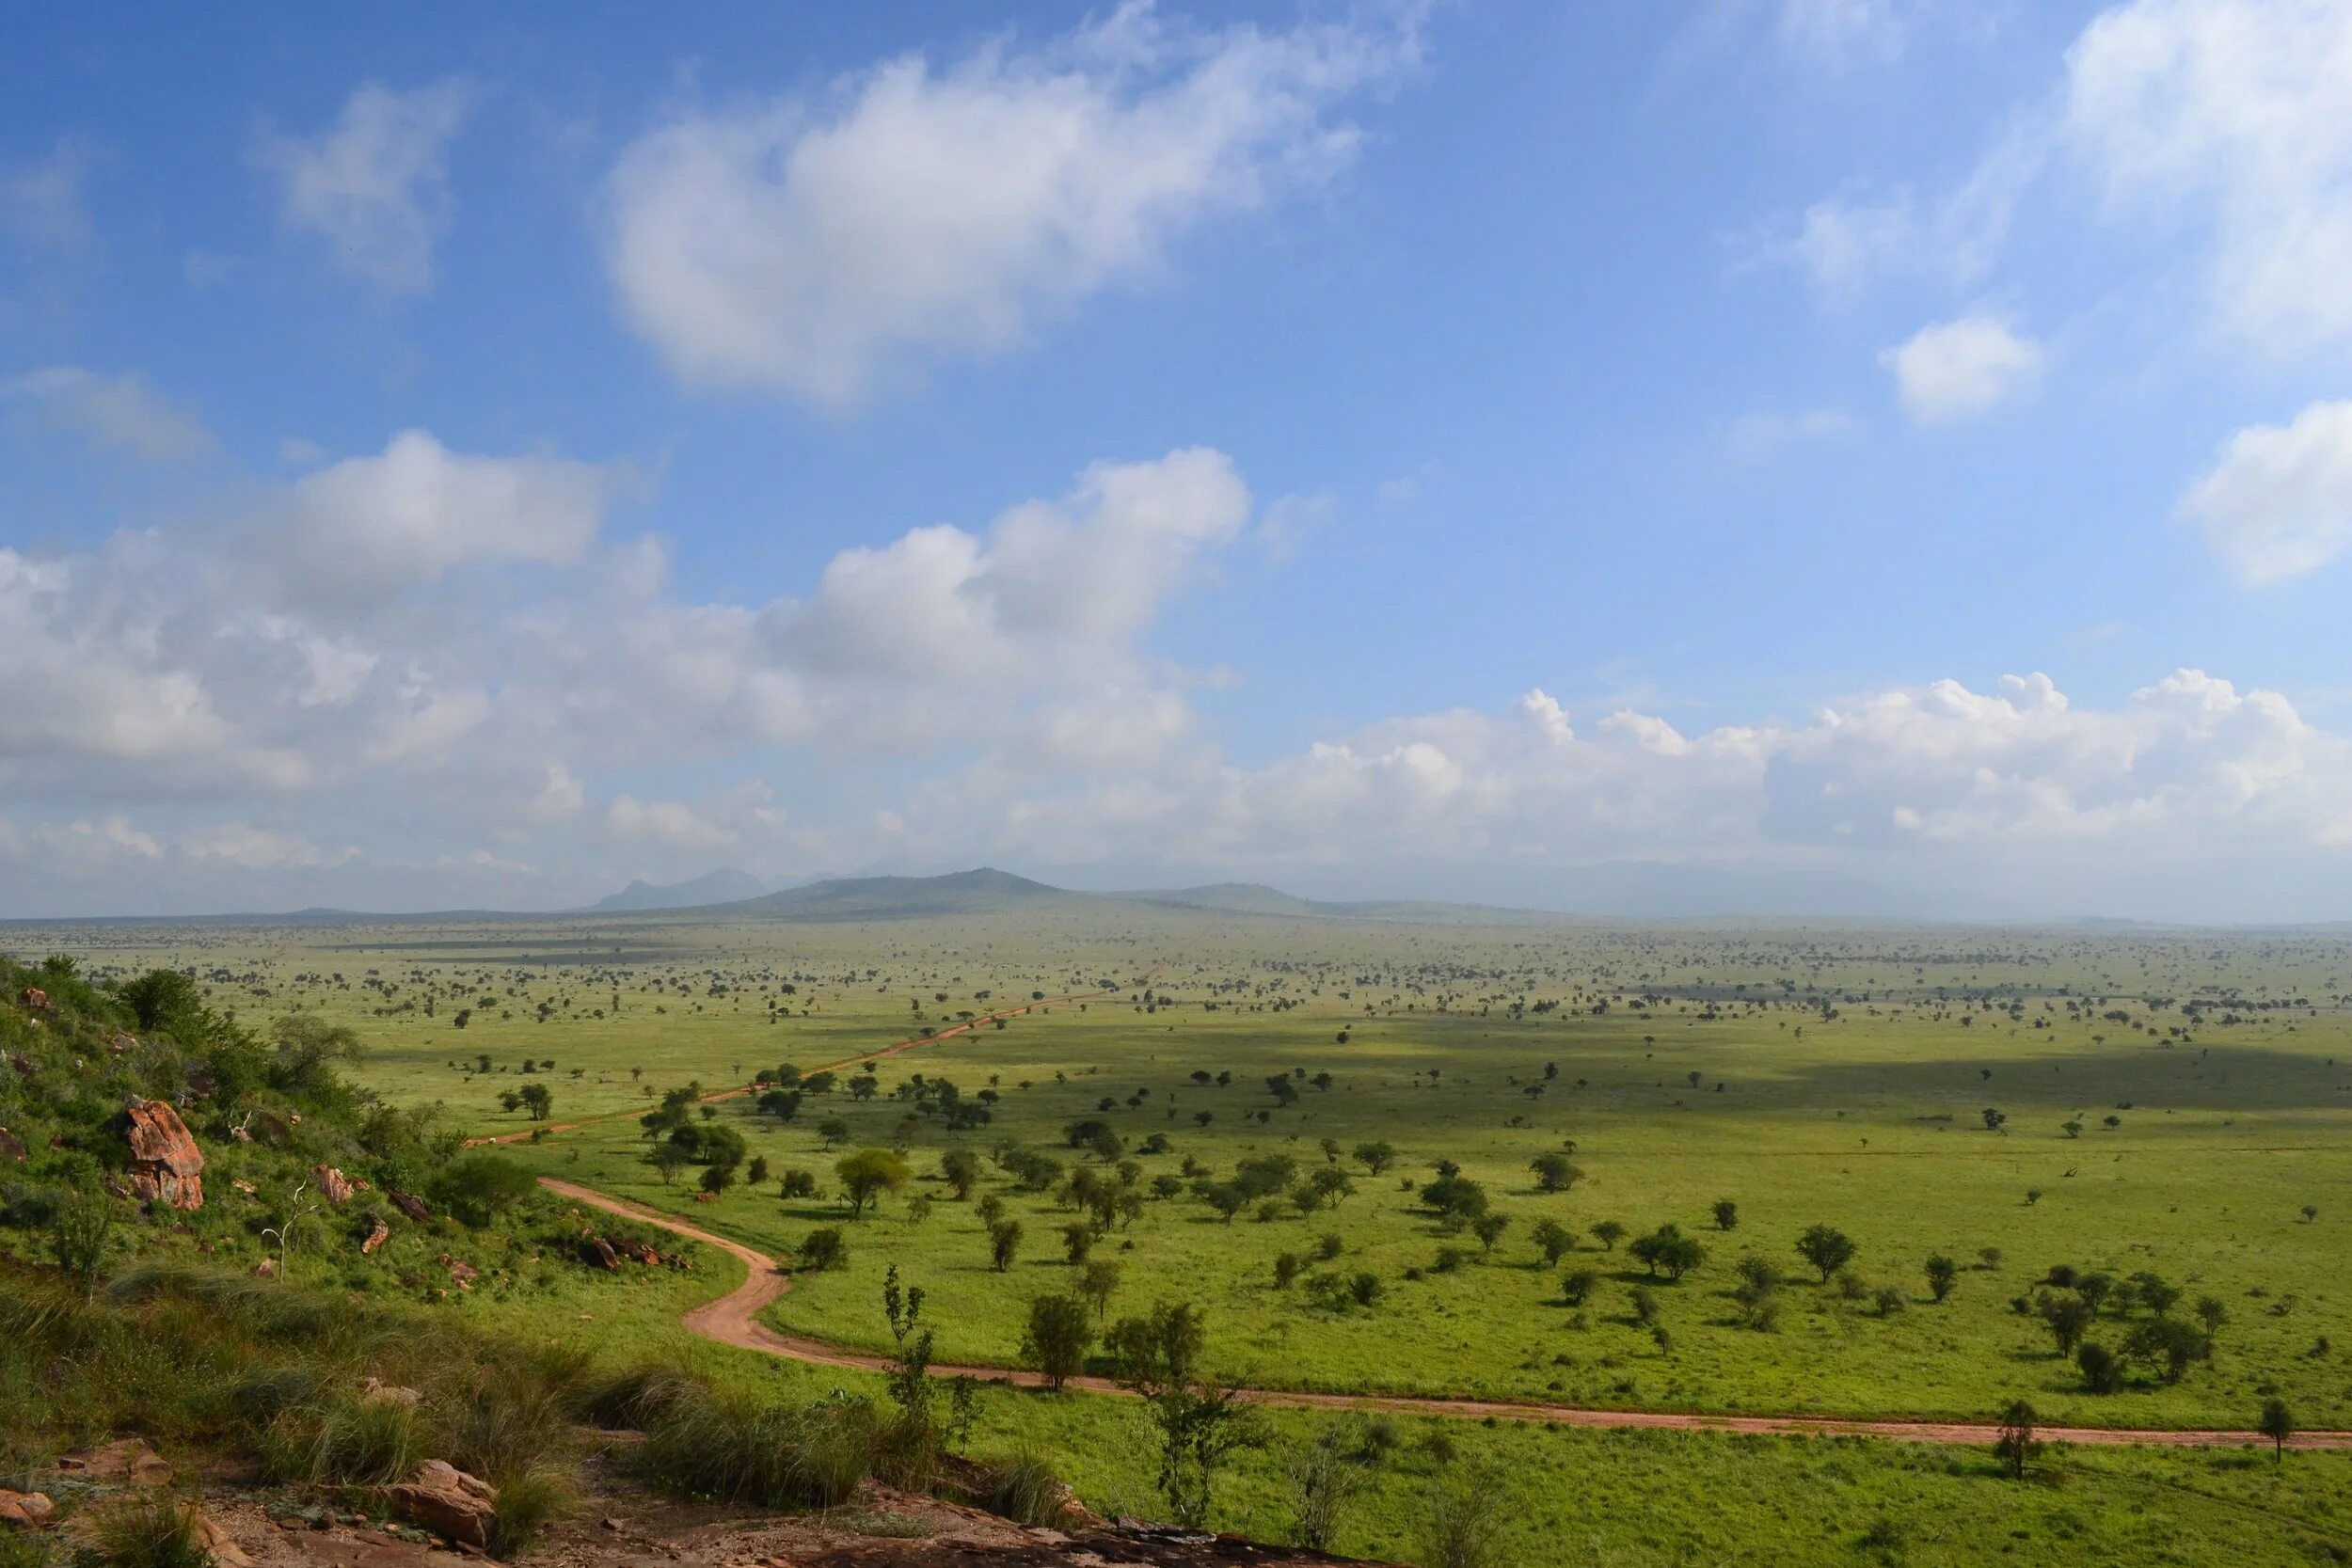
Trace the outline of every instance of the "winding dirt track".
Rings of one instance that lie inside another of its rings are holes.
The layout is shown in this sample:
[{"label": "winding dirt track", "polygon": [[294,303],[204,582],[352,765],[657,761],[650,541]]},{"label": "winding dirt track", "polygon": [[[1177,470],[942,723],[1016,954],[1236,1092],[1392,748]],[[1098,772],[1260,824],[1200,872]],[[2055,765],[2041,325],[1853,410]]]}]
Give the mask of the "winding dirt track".
[{"label": "winding dirt track", "polygon": [[[1989,1445],[1997,1433],[1991,1424],[1787,1416],[1722,1416],[1601,1409],[1421,1396],[1350,1395],[1253,1387],[1242,1393],[1247,1402],[1272,1406],[1546,1423],[1581,1428],[1684,1430],[1766,1435],[1856,1436],[1930,1444]],[[716,1342],[822,1366],[866,1370],[886,1370],[885,1358],[774,1331],[759,1321],[760,1312],[790,1290],[790,1280],[777,1259],[660,1212],[556,1178],[540,1177],[541,1184],[558,1196],[719,1248],[744,1264],[748,1277],[734,1291],[687,1312],[680,1322],[688,1330]],[[2195,1448],[2265,1445],[2270,1440],[2251,1431],[2041,1427],[2042,1440],[2086,1445]],[[1081,1000],[1069,995],[1040,1000],[811,1069],[831,1070],[891,1056],[1039,1008]],[[1033,1372],[1000,1367],[934,1364],[934,1375],[965,1375],[1019,1387],[1041,1386],[1044,1379]],[[2296,1433],[2285,1445],[2301,1449],[2352,1449],[2352,1431]],[[1127,1397],[1129,1392],[1104,1377],[1077,1376],[1065,1385],[1087,1392]],[[638,1114],[626,1110],[539,1129],[546,1133],[566,1132]],[[702,1097],[707,1103],[752,1092],[750,1085]],[[471,1142],[514,1143],[534,1135],[527,1131]]]}]

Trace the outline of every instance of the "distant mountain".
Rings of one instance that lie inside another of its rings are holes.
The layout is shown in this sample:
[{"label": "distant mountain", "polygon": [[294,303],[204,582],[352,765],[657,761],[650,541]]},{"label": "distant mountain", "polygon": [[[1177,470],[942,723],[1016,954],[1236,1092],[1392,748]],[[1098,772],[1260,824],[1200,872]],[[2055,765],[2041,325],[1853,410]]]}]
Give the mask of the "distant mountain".
[{"label": "distant mountain", "polygon": [[596,913],[663,911],[740,902],[764,895],[769,886],[757,878],[738,869],[719,869],[685,881],[656,885],[639,879],[588,907],[584,912]]},{"label": "distant mountain", "polygon": [[814,921],[896,919],[1067,907],[1076,909],[1109,901],[1101,895],[1073,893],[993,868],[984,867],[933,877],[877,877],[831,879],[710,908],[707,912]]}]

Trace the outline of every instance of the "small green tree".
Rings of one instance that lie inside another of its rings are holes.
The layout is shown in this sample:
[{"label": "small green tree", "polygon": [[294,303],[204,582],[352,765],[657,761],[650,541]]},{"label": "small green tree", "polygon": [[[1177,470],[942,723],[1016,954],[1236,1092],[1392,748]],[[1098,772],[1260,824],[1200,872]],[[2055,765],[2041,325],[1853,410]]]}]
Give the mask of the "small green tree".
[{"label": "small green tree", "polygon": [[2023,1480],[2027,1463],[2040,1452],[2042,1446],[2035,1435],[2038,1414],[2029,1402],[2020,1399],[2010,1402],[1999,1415],[1994,1453],[2013,1480]]},{"label": "small green tree", "polygon": [[2284,1442],[2296,1431],[2292,1412],[2283,1400],[2274,1397],[2265,1401],[2259,1416],[2258,1432],[2274,1442],[2274,1462],[2282,1465]]},{"label": "small green tree", "polygon": [[869,1148],[853,1153],[835,1163],[836,1173],[850,1202],[852,1219],[862,1218],[864,1209],[882,1194],[898,1190],[912,1176],[906,1161],[893,1150]]},{"label": "small green tree", "polygon": [[1718,1199],[1712,1206],[1713,1219],[1719,1230],[1727,1231],[1736,1228],[1739,1220],[1738,1206],[1735,1200]]},{"label": "small green tree", "polygon": [[1825,1284],[1856,1255],[1857,1247],[1844,1233],[1825,1225],[1816,1225],[1809,1227],[1797,1241],[1796,1249],[1820,1275],[1821,1282]]},{"label": "small green tree", "polygon": [[989,1227],[992,1265],[995,1272],[1009,1272],[1014,1260],[1024,1232],[1020,1221],[1008,1218],[995,1221]]},{"label": "small green tree", "polygon": [[1112,1330],[1107,1342],[1120,1383],[1145,1400],[1163,1440],[1159,1484],[1177,1524],[1192,1528],[1203,1528],[1210,1516],[1216,1473],[1233,1452],[1261,1441],[1260,1429],[1235,1386],[1206,1376],[1200,1367],[1206,1345],[1205,1317],[1192,1305],[1160,1303],[1147,1315],[1125,1319]]},{"label": "small green tree", "polygon": [[1541,1251],[1548,1265],[1554,1265],[1575,1246],[1573,1233],[1556,1220],[1547,1217],[1538,1221],[1530,1233],[1531,1239]]},{"label": "small green tree", "polygon": [[1945,1255],[1934,1255],[1928,1259],[1925,1268],[1926,1278],[1933,1300],[1938,1303],[1946,1301],[1956,1287],[1960,1269],[1954,1259]]},{"label": "small green tree", "polygon": [[809,1272],[827,1272],[847,1266],[849,1252],[845,1235],[839,1228],[827,1227],[812,1230],[803,1240],[796,1253],[799,1269]]},{"label": "small green tree", "polygon": [[1592,1235],[1602,1243],[1604,1250],[1612,1251],[1627,1232],[1627,1227],[1614,1220],[1605,1220],[1595,1224],[1590,1227]]},{"label": "small green tree", "polygon": [[1032,1299],[1020,1351],[1025,1361],[1043,1377],[1049,1390],[1060,1392],[1068,1379],[1083,1370],[1085,1355],[1094,1338],[1095,1326],[1086,1303],[1074,1295],[1048,1294]]}]

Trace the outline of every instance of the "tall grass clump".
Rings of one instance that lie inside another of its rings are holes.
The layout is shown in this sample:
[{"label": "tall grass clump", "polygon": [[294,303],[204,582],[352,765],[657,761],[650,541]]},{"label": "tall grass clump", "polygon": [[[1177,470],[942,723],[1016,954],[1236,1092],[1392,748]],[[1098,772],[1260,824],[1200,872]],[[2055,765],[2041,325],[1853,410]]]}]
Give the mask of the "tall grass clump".
[{"label": "tall grass clump", "polygon": [[171,1497],[147,1497],[112,1509],[98,1520],[95,1532],[100,1558],[110,1568],[212,1568],[215,1559],[202,1525],[200,1514],[195,1507]]},{"label": "tall grass clump", "polygon": [[1046,1526],[1059,1523],[1066,1509],[1069,1491],[1039,1449],[1026,1446],[1007,1458],[989,1465],[977,1495],[980,1505],[991,1513],[1026,1526]]},{"label": "tall grass clump", "polygon": [[418,1411],[391,1401],[330,1397],[282,1410],[260,1436],[260,1456],[269,1479],[326,1484],[389,1484],[405,1480],[431,1453]]},{"label": "tall grass clump", "polygon": [[650,1427],[639,1457],[644,1473],[654,1483],[690,1497],[785,1508],[834,1507],[848,1500],[873,1466],[878,1446],[877,1420],[869,1403],[837,1399],[806,1407],[756,1402],[699,1387],[674,1402]]}]

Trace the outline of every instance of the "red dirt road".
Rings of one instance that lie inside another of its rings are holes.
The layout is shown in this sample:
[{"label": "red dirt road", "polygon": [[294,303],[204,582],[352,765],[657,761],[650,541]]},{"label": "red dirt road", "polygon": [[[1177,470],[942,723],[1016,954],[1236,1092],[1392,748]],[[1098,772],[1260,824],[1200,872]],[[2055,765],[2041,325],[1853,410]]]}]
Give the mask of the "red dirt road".
[{"label": "red dirt road", "polygon": [[[1991,1425],[1956,1422],[1846,1419],[1799,1416],[1746,1417],[1610,1410],[1411,1396],[1361,1396],[1254,1388],[1243,1397],[1260,1404],[1479,1419],[1486,1418],[1591,1428],[1653,1428],[1775,1435],[1845,1435],[1933,1444],[1989,1445],[1996,1433]],[[660,1212],[571,1182],[542,1176],[541,1184],[561,1196],[717,1247],[744,1263],[748,1278],[737,1289],[685,1314],[681,1323],[691,1331],[720,1343],[824,1366],[871,1370],[885,1370],[885,1358],[776,1332],[758,1321],[759,1312],[791,1288],[776,1259]],[[2267,1444],[2267,1439],[2253,1432],[2042,1427],[2037,1434],[2045,1440],[2101,1446],[2230,1447]],[[998,1367],[933,1365],[936,1376],[968,1375],[1018,1386],[1038,1386],[1043,1380],[1033,1372]],[[2352,1432],[2298,1433],[2286,1446],[2310,1449],[2352,1449]],[[1106,1379],[1082,1375],[1067,1385],[1089,1392],[1123,1395],[1127,1392]]]}]

